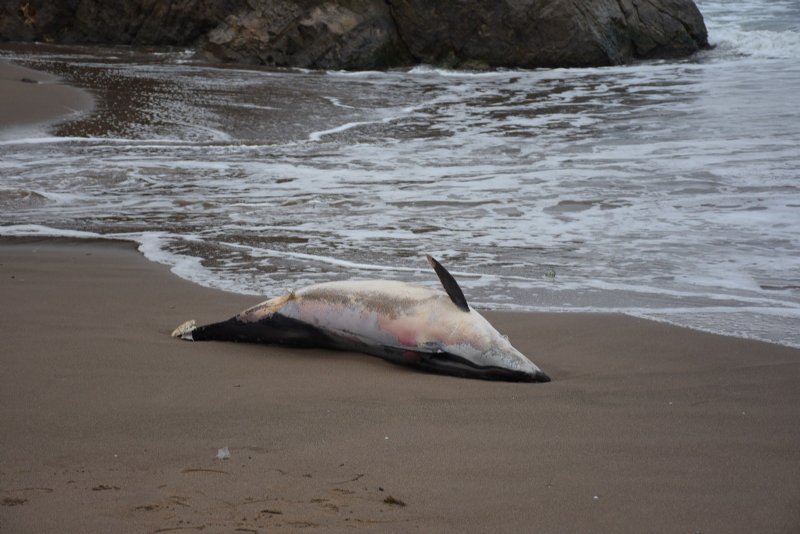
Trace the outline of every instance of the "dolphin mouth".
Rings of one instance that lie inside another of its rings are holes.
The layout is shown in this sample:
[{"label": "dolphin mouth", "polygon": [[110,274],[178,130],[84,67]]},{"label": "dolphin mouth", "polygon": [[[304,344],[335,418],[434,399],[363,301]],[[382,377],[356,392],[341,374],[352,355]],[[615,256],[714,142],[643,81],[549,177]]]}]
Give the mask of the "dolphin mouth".
[{"label": "dolphin mouth", "polygon": [[539,369],[534,373],[525,372],[496,366],[480,366],[462,357],[447,353],[428,354],[419,363],[420,367],[427,371],[456,376],[494,381],[542,383],[550,382],[551,378]]},{"label": "dolphin mouth", "polygon": [[552,380],[549,375],[540,370],[534,374],[533,382],[540,382],[542,383],[551,382]]}]

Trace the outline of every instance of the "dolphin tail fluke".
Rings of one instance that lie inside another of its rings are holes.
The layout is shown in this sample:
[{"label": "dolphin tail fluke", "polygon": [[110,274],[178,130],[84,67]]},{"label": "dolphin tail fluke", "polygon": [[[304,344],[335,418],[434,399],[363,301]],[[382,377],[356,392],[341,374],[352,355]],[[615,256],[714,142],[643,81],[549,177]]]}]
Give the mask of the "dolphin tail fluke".
[{"label": "dolphin tail fluke", "polygon": [[192,331],[196,329],[196,324],[195,320],[188,320],[180,325],[172,332],[171,336],[179,338],[186,340],[193,340]]},{"label": "dolphin tail fluke", "polygon": [[183,323],[172,332],[172,337],[176,337],[184,340],[195,341],[206,341],[210,340],[225,341],[263,341],[256,335],[260,332],[254,332],[252,328],[233,317],[228,320],[200,326],[197,326],[195,320],[190,320]]},{"label": "dolphin tail fluke", "polygon": [[172,336],[185,340],[196,341],[225,341],[250,342],[286,345],[296,347],[333,347],[337,346],[337,340],[318,328],[302,321],[277,314],[257,321],[244,321],[238,316],[220,322],[197,326],[194,320],[184,322],[173,331]]}]

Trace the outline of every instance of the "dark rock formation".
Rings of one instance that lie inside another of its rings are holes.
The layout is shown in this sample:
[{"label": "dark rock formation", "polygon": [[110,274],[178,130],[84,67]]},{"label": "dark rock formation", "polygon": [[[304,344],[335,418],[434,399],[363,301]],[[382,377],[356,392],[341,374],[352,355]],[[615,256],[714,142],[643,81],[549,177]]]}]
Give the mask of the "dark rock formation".
[{"label": "dark rock formation", "polygon": [[708,46],[705,26],[693,0],[171,0],[115,0],[0,0],[0,40],[114,44],[195,46],[214,58],[230,61],[314,68],[368,69],[426,63],[451,66],[560,67],[619,64],[641,58],[682,57]]},{"label": "dark rock formation", "polygon": [[254,62],[270,65],[339,69],[371,69],[413,64],[414,59],[401,41],[387,4],[383,1],[365,0],[339,0],[335,1],[275,1],[249,2],[246,8],[232,12],[215,28],[200,40],[201,47],[216,58],[244,62]]},{"label": "dark rock formation", "polygon": [[40,41],[69,44],[83,43],[106,44],[173,45],[189,44],[219,24],[219,14],[229,7],[227,0],[174,0],[167,2],[156,0],[118,0],[114,1],[94,0],[0,0],[0,39],[11,41]]},{"label": "dark rock formation", "polygon": [[702,17],[692,0],[389,0],[401,35],[413,55],[422,62],[451,64],[457,66],[466,62],[482,62],[490,66],[555,67],[596,66],[623,63],[638,59],[686,56],[708,46],[706,30]]}]

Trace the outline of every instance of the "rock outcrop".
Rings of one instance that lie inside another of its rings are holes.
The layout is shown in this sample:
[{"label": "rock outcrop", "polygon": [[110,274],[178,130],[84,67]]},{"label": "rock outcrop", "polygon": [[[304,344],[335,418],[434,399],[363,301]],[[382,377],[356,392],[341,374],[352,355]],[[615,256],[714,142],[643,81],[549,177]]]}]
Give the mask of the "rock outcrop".
[{"label": "rock outcrop", "polygon": [[227,15],[221,23],[197,42],[201,48],[216,58],[235,61],[270,65],[333,69],[379,69],[415,63],[414,59],[401,41],[388,5],[384,1],[362,0],[339,0],[323,2],[249,2],[247,7]]},{"label": "rock outcrop", "polygon": [[114,44],[194,46],[216,60],[314,68],[373,69],[427,63],[458,67],[569,67],[611,65],[642,59],[685,56],[708,46],[703,18],[692,0],[219,0],[115,0],[0,0],[0,40]]},{"label": "rock outcrop", "polygon": [[389,0],[401,35],[414,57],[424,62],[458,65],[468,62],[481,62],[491,66],[539,67],[563,67],[596,66],[623,63],[638,59],[686,56],[708,45],[703,19],[692,0],[597,0],[585,1],[563,0]]}]

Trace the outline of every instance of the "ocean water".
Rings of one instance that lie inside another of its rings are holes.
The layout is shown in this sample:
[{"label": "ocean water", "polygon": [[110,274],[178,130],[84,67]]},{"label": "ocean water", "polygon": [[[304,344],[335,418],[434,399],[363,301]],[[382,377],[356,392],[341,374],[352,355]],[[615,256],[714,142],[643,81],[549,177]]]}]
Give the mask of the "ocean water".
[{"label": "ocean water", "polygon": [[699,1],[714,49],[686,60],[649,62],[609,68],[456,72],[427,67],[391,72],[316,72],[204,64],[187,50],[2,45],[0,57],[53,72],[98,96],[96,109],[47,130],[0,129],[0,235],[63,235],[133,239],[148,258],[168,264],[178,275],[208,286],[254,295],[254,301],[314,282],[350,278],[391,278],[438,285],[423,256],[430,252],[454,273],[474,307],[509,310],[622,312],[714,332],[800,346],[800,4],[795,0]]}]

